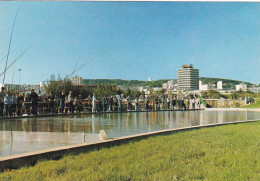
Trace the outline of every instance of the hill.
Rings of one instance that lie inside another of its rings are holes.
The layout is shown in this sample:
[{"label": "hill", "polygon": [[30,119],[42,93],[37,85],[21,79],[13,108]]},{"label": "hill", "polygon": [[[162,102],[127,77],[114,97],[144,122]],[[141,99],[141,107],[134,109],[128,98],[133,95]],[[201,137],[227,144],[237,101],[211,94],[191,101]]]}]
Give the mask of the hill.
[{"label": "hill", "polygon": [[83,84],[88,85],[96,85],[100,84],[104,85],[107,84],[114,85],[131,86],[143,86],[158,87],[162,87],[162,84],[167,82],[167,81],[171,79],[164,79],[153,81],[149,81],[131,80],[113,79],[84,79],[83,82]]},{"label": "hill", "polygon": [[[83,79],[83,84],[86,85],[96,85],[100,84],[103,85],[107,84],[114,85],[131,86],[143,86],[158,87],[162,87],[162,84],[167,82],[169,80],[174,80],[175,84],[177,81],[176,79],[162,79],[154,81],[150,81],[132,80],[112,79]],[[222,81],[223,83],[223,88],[230,88],[234,89],[235,87],[235,85],[242,83],[243,81],[227,79],[217,78],[201,77],[200,80],[201,80],[203,84],[209,84],[207,83],[215,84],[219,81]],[[243,82],[248,86],[254,85],[252,83],[248,82]]]}]

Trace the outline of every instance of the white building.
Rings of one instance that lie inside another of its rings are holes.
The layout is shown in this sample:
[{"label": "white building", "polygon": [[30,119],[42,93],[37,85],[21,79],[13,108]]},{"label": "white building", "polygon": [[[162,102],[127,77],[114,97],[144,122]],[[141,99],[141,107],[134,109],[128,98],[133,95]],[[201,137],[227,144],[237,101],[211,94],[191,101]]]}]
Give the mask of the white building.
[{"label": "white building", "polygon": [[163,89],[168,90],[168,83],[163,83],[162,85]]},{"label": "white building", "polygon": [[173,85],[174,85],[174,80],[170,80],[167,82],[168,86]]},{"label": "white building", "polygon": [[174,80],[170,80],[166,83],[164,83],[162,84],[162,88],[168,91],[171,90],[177,90],[177,86],[178,88],[177,84],[174,84]]},{"label": "white building", "polygon": [[149,76],[148,81],[152,81],[151,76],[150,78]]},{"label": "white building", "polygon": [[75,76],[74,78],[73,76],[71,81],[72,85],[82,85],[82,77]]},{"label": "white building", "polygon": [[140,87],[139,91],[142,92],[143,91],[146,95],[149,94],[150,94],[150,92],[147,87]]},{"label": "white building", "polygon": [[246,91],[247,89],[247,85],[243,83],[242,83],[238,85],[236,85],[236,91],[239,91],[241,88],[242,91]]},{"label": "white building", "polygon": [[209,90],[209,85],[207,84],[202,84],[202,81],[199,81],[199,90]]},{"label": "white building", "polygon": [[155,91],[159,91],[163,89],[159,87],[154,87],[153,89],[154,93]]},{"label": "white building", "polygon": [[223,89],[222,86],[222,81],[218,81],[217,84],[217,88],[218,90],[222,90]]},{"label": "white building", "polygon": [[177,84],[173,84],[175,85],[170,85],[168,86],[168,90],[177,90],[178,88]]}]

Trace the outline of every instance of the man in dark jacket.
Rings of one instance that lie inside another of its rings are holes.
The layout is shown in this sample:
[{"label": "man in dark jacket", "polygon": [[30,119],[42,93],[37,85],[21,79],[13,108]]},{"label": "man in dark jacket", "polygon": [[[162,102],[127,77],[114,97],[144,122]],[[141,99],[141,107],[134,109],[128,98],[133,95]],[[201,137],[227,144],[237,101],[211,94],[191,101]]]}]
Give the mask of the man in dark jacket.
[{"label": "man in dark jacket", "polygon": [[23,93],[20,93],[17,99],[17,116],[21,116],[22,112],[22,106],[24,99]]},{"label": "man in dark jacket", "polygon": [[65,92],[63,89],[62,92],[60,96],[60,109],[59,113],[62,113],[60,114],[64,113],[65,101],[65,96],[66,98],[65,93]]},{"label": "man in dark jacket", "polygon": [[55,96],[52,92],[51,90],[50,93],[48,97],[49,101],[49,113],[53,114],[54,112],[54,106]]},{"label": "man in dark jacket", "polygon": [[34,92],[34,89],[31,89],[30,99],[31,101],[31,114],[33,115],[37,115],[37,108],[38,98],[38,94]]}]

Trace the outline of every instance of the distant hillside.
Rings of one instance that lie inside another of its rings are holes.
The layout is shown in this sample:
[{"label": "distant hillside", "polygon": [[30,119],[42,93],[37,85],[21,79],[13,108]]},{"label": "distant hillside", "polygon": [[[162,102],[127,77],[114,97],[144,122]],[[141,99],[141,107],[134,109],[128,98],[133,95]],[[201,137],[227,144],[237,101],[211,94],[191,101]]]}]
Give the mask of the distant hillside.
[{"label": "distant hillside", "polygon": [[[174,80],[175,83],[177,83],[177,80],[175,79],[162,79],[154,81],[149,81],[131,80],[113,79],[83,79],[83,84],[88,85],[96,85],[101,84],[103,85],[108,84],[113,85],[132,86],[143,86],[158,87],[162,87],[162,84],[167,82],[169,80]],[[200,80],[201,80],[203,84],[209,84],[207,83],[215,84],[219,81],[222,81],[223,83],[223,88],[235,88],[235,85],[242,83],[243,81],[227,79],[215,78],[201,77]],[[252,83],[248,82],[243,82],[249,86],[253,85]]]},{"label": "distant hillside", "polygon": [[168,80],[169,79],[164,79],[153,81],[149,81],[131,80],[113,79],[83,79],[83,84],[88,85],[108,84],[113,85],[131,86],[145,86],[158,87],[162,87],[162,84],[167,82]]}]

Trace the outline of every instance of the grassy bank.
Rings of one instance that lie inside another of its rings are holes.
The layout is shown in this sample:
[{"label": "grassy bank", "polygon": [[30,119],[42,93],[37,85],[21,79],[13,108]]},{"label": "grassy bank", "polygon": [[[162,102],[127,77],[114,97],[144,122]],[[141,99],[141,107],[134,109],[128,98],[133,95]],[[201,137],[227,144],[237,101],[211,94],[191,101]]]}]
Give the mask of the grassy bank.
[{"label": "grassy bank", "polygon": [[0,180],[195,180],[199,179],[212,180],[260,180],[260,121],[253,123],[243,123],[235,125],[230,125],[193,130],[175,133],[171,135],[151,137],[140,141],[131,142],[127,144],[99,150],[75,156],[67,156],[60,160],[56,161],[44,161],[37,164],[33,167],[16,170],[6,171],[0,175]]},{"label": "grassy bank", "polygon": [[255,103],[245,106],[238,107],[241,108],[260,108],[260,98],[256,99],[255,98]]}]

